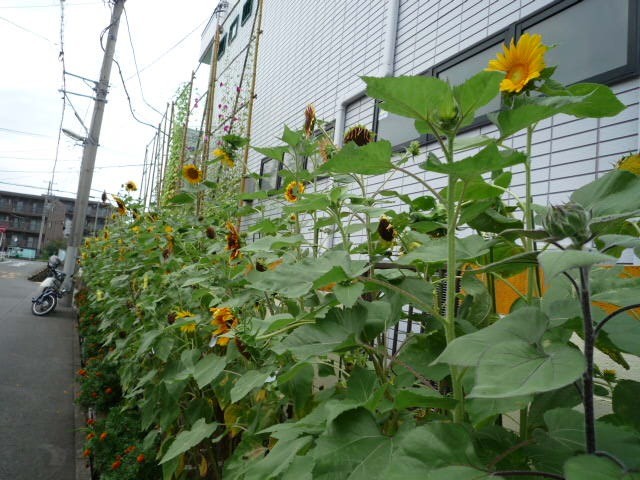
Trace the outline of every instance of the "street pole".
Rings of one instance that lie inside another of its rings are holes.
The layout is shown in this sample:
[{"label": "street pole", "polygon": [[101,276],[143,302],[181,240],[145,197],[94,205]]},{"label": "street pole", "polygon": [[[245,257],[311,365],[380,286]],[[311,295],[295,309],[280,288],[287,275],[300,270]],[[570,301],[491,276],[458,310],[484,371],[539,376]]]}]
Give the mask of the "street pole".
[{"label": "street pole", "polygon": [[80,175],[74,210],[71,232],[67,249],[64,270],[68,278],[75,270],[78,251],[82,243],[88,202],[101,127],[108,90],[110,76],[121,15],[123,11],[125,0],[113,0],[113,9],[100,75],[99,81],[96,87],[96,94],[89,132],[84,144]]}]

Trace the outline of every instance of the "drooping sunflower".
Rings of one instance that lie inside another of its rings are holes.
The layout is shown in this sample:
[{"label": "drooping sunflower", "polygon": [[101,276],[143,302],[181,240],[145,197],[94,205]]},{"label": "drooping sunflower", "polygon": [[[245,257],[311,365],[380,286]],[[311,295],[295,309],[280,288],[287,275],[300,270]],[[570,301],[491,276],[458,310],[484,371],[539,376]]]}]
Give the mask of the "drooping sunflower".
[{"label": "drooping sunflower", "polygon": [[389,218],[383,215],[380,219],[378,226],[377,231],[381,238],[388,242],[392,242],[395,236],[395,231],[393,226]]},{"label": "drooping sunflower", "polygon": [[191,322],[180,326],[180,330],[184,333],[193,333],[195,332],[197,327],[195,322]]},{"label": "drooping sunflower", "polygon": [[627,156],[623,158],[617,163],[616,168],[619,170],[625,170],[630,172],[636,175],[640,175],[640,153],[635,154]]},{"label": "drooping sunflower", "polygon": [[314,131],[316,122],[316,112],[315,108],[312,104],[308,104],[306,108],[304,113],[305,117],[304,130],[306,136],[311,137]]},{"label": "drooping sunflower", "polygon": [[373,133],[363,125],[357,125],[352,127],[345,133],[344,138],[344,143],[353,142],[359,146],[363,146],[373,141]]},{"label": "drooping sunflower", "polygon": [[216,339],[216,345],[226,346],[229,343],[230,337],[219,337],[222,335],[226,334],[238,325],[239,321],[229,307],[217,308],[215,307],[210,309],[213,318],[212,319],[211,324],[217,328],[212,334]]},{"label": "drooping sunflower", "polygon": [[203,181],[203,172],[199,169],[193,164],[186,164],[182,169],[182,175],[189,183],[193,184],[197,184]]},{"label": "drooping sunflower", "polygon": [[329,161],[337,151],[335,146],[332,141],[326,138],[322,138],[318,143],[318,149],[320,156],[325,163]]},{"label": "drooping sunflower", "polygon": [[137,185],[134,181],[130,180],[124,184],[124,187],[127,192],[131,192],[139,190]]},{"label": "drooping sunflower", "polygon": [[296,202],[299,198],[300,195],[304,193],[305,187],[303,183],[295,181],[291,181],[287,186],[284,193],[285,199],[290,202]]},{"label": "drooping sunflower", "polygon": [[232,155],[227,151],[221,148],[218,148],[213,151],[214,158],[215,157],[218,159],[225,165],[230,168],[234,167],[235,163]]},{"label": "drooping sunflower", "polygon": [[232,222],[227,221],[226,224],[228,231],[227,236],[226,234],[227,245],[226,249],[230,251],[231,253],[230,259],[233,260],[240,256],[240,251],[239,251],[241,247],[240,236],[235,226]]},{"label": "drooping sunflower", "polygon": [[542,43],[542,36],[538,34],[531,35],[525,32],[520,38],[516,44],[512,39],[509,46],[503,44],[503,53],[498,53],[495,59],[490,60],[486,71],[498,71],[505,72],[506,76],[502,81],[500,85],[500,90],[504,92],[517,93],[521,91],[532,80],[539,77],[541,72],[545,68],[544,55],[549,48]]},{"label": "drooping sunflower", "polygon": [[125,215],[127,211],[126,206],[123,200],[116,196],[112,196],[117,205],[117,210],[120,215]]}]

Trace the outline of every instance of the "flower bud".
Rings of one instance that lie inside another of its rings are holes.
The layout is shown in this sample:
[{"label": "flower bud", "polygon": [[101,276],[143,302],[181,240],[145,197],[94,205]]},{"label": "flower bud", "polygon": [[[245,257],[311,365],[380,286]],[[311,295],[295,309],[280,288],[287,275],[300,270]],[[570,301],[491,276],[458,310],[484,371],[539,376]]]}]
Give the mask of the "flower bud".
[{"label": "flower bud", "polygon": [[545,229],[552,238],[559,240],[566,238],[570,238],[575,246],[579,247],[588,241],[591,235],[588,224],[590,219],[590,215],[581,204],[570,202],[564,205],[551,206],[544,218],[542,222]]}]

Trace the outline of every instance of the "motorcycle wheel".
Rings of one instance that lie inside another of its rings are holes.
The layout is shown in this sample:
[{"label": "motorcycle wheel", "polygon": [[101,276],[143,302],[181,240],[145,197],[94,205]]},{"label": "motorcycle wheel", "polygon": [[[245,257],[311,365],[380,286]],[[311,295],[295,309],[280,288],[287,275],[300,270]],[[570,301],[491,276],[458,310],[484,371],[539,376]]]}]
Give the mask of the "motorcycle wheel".
[{"label": "motorcycle wheel", "polygon": [[32,313],[38,316],[42,316],[47,314],[54,310],[57,305],[57,299],[55,295],[46,295],[32,303]]}]

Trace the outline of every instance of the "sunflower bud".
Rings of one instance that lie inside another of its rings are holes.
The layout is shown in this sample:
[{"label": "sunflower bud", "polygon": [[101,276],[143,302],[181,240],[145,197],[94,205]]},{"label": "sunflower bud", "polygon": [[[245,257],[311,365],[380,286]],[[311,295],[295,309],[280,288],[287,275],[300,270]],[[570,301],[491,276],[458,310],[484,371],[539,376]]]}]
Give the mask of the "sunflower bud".
[{"label": "sunflower bud", "polygon": [[389,242],[393,241],[395,234],[395,230],[388,217],[382,216],[380,219],[377,231],[381,238],[386,241]]},{"label": "sunflower bud", "polygon": [[558,206],[551,206],[542,221],[543,227],[552,238],[560,240],[566,238],[570,238],[575,246],[579,247],[588,241],[591,235],[588,225],[590,219],[590,215],[581,204],[570,202],[566,204]]}]

